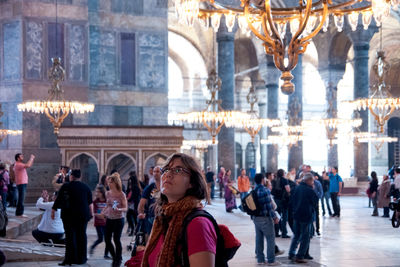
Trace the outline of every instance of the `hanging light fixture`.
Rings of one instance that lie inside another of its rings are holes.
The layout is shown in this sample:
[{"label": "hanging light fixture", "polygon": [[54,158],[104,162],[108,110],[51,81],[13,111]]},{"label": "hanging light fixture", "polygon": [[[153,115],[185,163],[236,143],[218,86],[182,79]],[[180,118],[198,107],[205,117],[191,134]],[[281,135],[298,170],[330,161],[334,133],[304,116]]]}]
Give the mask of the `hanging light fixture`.
[{"label": "hanging light fixture", "polygon": [[246,112],[249,116],[249,118],[243,118],[245,119],[241,121],[239,120],[235,121],[235,126],[239,128],[244,128],[248,133],[251,137],[251,140],[254,144],[254,139],[257,134],[258,134],[262,127],[271,127],[280,125],[281,123],[279,119],[273,119],[259,118],[259,116],[255,110],[254,111],[254,106],[257,102],[258,101],[257,96],[255,91],[255,87],[251,86],[249,92],[246,98],[248,103],[250,104],[250,110]]},{"label": "hanging light fixture", "polygon": [[[299,55],[303,54],[312,38],[322,29],[326,31],[328,27],[330,14],[332,15],[338,31],[342,31],[344,23],[344,16],[348,16],[350,25],[353,31],[357,29],[358,18],[361,14],[364,29],[367,29],[373,17],[379,26],[383,18],[389,15],[390,7],[397,8],[398,0],[346,0],[342,1],[326,0],[315,1],[309,0],[298,1],[298,6],[288,6],[284,8],[272,7],[271,0],[238,0],[236,5],[230,6],[216,0],[175,0],[175,9],[179,22],[192,26],[194,21],[211,18],[211,24],[215,31],[218,31],[221,16],[224,15],[227,28],[230,32],[235,23],[235,18],[238,17],[238,24],[243,32],[251,32],[262,41],[267,54],[273,55],[276,67],[282,72],[281,78],[284,82],[281,88],[282,92],[288,95],[294,92],[293,76],[291,72],[297,64]],[[289,28],[291,35],[286,34]]]},{"label": "hanging light fixture", "polygon": [[[22,130],[14,130],[4,129],[0,129],[0,141],[1,143],[4,139],[6,137],[10,135],[11,136],[21,135],[22,134]],[[5,114],[2,111],[2,105],[0,102],[0,118]],[[1,128],[3,124],[0,120],[0,126]]]},{"label": "hanging light fixture", "polygon": [[272,145],[270,144],[281,147],[288,146],[289,150],[292,146],[298,146],[299,142],[304,140],[303,134],[299,133],[301,134],[292,134],[274,135],[270,135],[265,139],[261,139],[261,144]]},{"label": "hanging light fixture", "polygon": [[[94,111],[94,104],[76,101],[65,100],[64,95],[64,91],[61,87],[60,83],[65,80],[65,71],[61,64],[61,58],[55,57],[51,59],[53,64],[48,73],[48,77],[51,82],[51,87],[48,92],[48,96],[46,100],[38,100],[26,101],[17,105],[19,111],[45,114],[53,125],[54,129],[54,134],[58,135],[60,127],[64,120],[70,113],[75,114],[82,114]],[[57,16],[58,5],[56,0],[55,6],[56,12],[56,54],[58,54],[58,39],[57,35],[58,15]]]},{"label": "hanging light fixture", "polygon": [[368,108],[370,112],[373,116],[377,124],[380,133],[384,133],[384,126],[386,122],[390,117],[394,110],[400,108],[400,98],[395,98],[389,93],[391,85],[387,85],[385,81],[390,68],[390,64],[386,61],[385,57],[385,53],[382,48],[382,26],[380,29],[380,48],[377,52],[376,60],[373,66],[373,70],[377,78],[378,78],[377,83],[373,84],[371,88],[371,93],[369,98],[364,98],[358,99],[351,101],[345,101],[346,103],[350,103],[354,110],[364,110]]},{"label": "hanging light fixture", "polygon": [[[184,147],[186,149],[194,148],[198,150],[206,151],[209,146],[212,145],[213,145],[213,140],[208,139],[204,139],[203,134],[202,136],[201,130],[197,135],[196,139],[190,140],[183,140],[182,147]],[[216,141],[216,145],[218,142],[219,141]]]},{"label": "hanging light fixture", "polygon": [[212,144],[216,144],[216,137],[219,133],[223,125],[227,127],[234,127],[238,125],[238,123],[249,119],[249,114],[238,111],[225,111],[221,106],[221,100],[217,100],[216,94],[220,90],[221,86],[221,81],[216,72],[214,68],[210,73],[206,83],[207,87],[211,94],[211,99],[207,101],[206,100],[207,106],[203,111],[198,112],[194,112],[180,113],[176,115],[176,120],[182,121],[190,123],[203,124],[206,128],[210,134],[212,138]]},{"label": "hanging light fixture", "polygon": [[357,142],[360,143],[372,143],[376,149],[378,154],[384,143],[387,143],[398,142],[398,138],[396,137],[392,137],[384,135],[380,135],[372,134],[370,135],[357,138]]}]

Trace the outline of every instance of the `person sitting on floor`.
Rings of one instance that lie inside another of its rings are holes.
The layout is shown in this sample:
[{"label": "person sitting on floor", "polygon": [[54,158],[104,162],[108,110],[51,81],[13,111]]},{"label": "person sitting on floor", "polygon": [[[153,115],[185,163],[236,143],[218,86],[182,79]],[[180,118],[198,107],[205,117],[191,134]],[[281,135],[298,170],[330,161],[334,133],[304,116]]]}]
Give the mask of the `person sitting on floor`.
[{"label": "person sitting on floor", "polygon": [[55,218],[53,221],[51,218],[51,213],[54,201],[57,195],[53,194],[52,201],[49,202],[49,196],[47,190],[43,190],[41,197],[37,200],[36,207],[44,211],[42,218],[38,226],[38,228],[32,231],[32,235],[39,243],[43,243],[64,244],[66,240],[63,238],[64,234],[64,228],[63,223],[60,217],[60,210],[55,211]]}]

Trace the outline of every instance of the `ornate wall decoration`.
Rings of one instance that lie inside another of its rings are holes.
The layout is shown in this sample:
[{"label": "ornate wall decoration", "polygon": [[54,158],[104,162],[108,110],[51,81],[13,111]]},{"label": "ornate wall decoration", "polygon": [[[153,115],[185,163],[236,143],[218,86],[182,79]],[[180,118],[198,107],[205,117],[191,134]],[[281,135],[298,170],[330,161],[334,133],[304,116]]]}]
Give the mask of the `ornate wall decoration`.
[{"label": "ornate wall decoration", "polygon": [[85,30],[84,26],[80,25],[70,25],[69,30],[69,48],[68,46],[69,53],[69,65],[68,76],[69,80],[80,81],[85,81]]},{"label": "ornate wall decoration", "polygon": [[39,22],[29,21],[26,26],[26,78],[41,79],[42,77],[42,65],[43,59],[42,61],[43,47],[43,24]]},{"label": "ornate wall decoration", "polygon": [[139,87],[148,89],[145,91],[162,92],[167,93],[166,82],[167,71],[166,66],[166,43],[165,36],[160,34],[148,33],[140,33],[139,36],[139,65],[140,67],[138,71],[139,83]]},{"label": "ornate wall decoration", "polygon": [[90,85],[114,85],[116,78],[116,40],[114,32],[109,32],[103,31],[98,27],[94,26],[90,28]]},{"label": "ornate wall decoration", "polygon": [[20,79],[21,75],[20,71],[21,61],[21,25],[19,21],[11,22],[3,25],[3,34],[4,36],[3,41],[3,45],[4,51],[7,51],[7,53],[4,53],[4,57],[3,62],[7,62],[7,64],[2,64],[4,65],[3,72],[3,76],[4,80],[16,80]]}]

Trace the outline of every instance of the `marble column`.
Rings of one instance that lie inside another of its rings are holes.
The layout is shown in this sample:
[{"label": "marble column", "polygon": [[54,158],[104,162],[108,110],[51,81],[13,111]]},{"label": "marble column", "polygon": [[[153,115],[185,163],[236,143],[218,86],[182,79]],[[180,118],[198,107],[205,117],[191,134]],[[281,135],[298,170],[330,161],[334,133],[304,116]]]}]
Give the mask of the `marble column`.
[{"label": "marble column", "polygon": [[[224,17],[222,17],[220,26],[217,34],[218,52],[218,74],[221,79],[222,83],[221,89],[218,94],[218,99],[223,100],[221,105],[224,110],[234,110],[234,85],[235,87],[234,78],[234,32],[228,32],[225,23]],[[235,142],[235,132],[234,128],[227,128],[223,126],[218,136],[218,160],[219,166],[223,166],[227,169],[231,169],[232,173],[231,178],[237,177],[235,163],[236,163]]]},{"label": "marble column", "polygon": [[[273,61],[273,57],[269,55],[265,55],[265,60],[260,60],[260,65],[259,73],[262,78],[265,82],[265,85],[267,93],[267,119],[278,119],[278,112],[279,100],[278,96],[279,84],[280,71],[276,67]],[[274,145],[267,145],[266,170],[268,172],[277,172],[278,163],[277,165],[278,158],[278,148]],[[266,134],[268,135],[272,134],[271,130],[269,127]]]},{"label": "marble column", "polygon": [[[356,31],[348,34],[352,41],[354,52],[354,99],[361,98],[369,98],[369,73],[368,62],[369,58],[368,54],[370,49],[369,43],[372,37],[377,30],[377,27],[370,26],[368,30],[363,30],[361,26],[359,25]],[[360,181],[368,181],[368,143],[361,143],[354,145],[354,176]],[[360,116],[363,121],[361,126],[358,128],[363,132],[368,132],[368,110],[360,110]]]},{"label": "marble column", "polygon": [[[258,101],[257,101],[259,109],[259,117],[262,118],[267,118],[267,107],[266,103],[267,99],[267,94],[265,85],[256,88],[256,92]],[[260,162],[261,172],[262,170],[266,171],[267,167],[267,145],[260,142]],[[267,129],[263,127],[259,132],[259,136],[261,140],[267,138]]]},{"label": "marble column", "polygon": [[[326,89],[326,95],[327,107],[326,118],[337,118],[337,86],[339,82],[343,77],[345,70],[345,63],[341,64],[334,65],[330,65],[325,69],[319,71],[322,79],[325,83]],[[338,145],[334,144],[333,146],[328,146],[328,159],[327,166],[332,166],[330,167],[338,166]]]},{"label": "marble column", "polygon": [[[293,82],[295,86],[295,92],[289,96],[288,105],[288,125],[301,125],[302,120],[303,116],[302,99],[302,55],[299,55],[297,64],[295,68],[292,72],[294,77]],[[297,171],[299,167],[303,162],[303,144],[301,140],[295,145],[289,147],[288,160],[288,170],[295,167]]]}]

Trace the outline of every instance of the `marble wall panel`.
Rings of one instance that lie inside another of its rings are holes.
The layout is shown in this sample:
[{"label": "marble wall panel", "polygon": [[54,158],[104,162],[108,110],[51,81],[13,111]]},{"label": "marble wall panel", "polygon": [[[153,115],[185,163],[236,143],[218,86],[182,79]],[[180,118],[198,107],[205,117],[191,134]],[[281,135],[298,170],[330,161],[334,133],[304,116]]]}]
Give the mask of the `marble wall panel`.
[{"label": "marble wall panel", "polygon": [[3,24],[3,49],[8,53],[4,53],[3,62],[3,80],[19,80],[21,77],[21,73],[20,69],[21,63],[21,24],[18,20],[13,22]]},{"label": "marble wall panel", "polygon": [[69,60],[68,69],[68,80],[78,81],[82,82],[86,80],[86,65],[85,63],[86,55],[85,51],[86,45],[85,27],[82,25],[69,25],[68,27],[69,39],[68,37],[69,42],[68,47]]},{"label": "marble wall panel", "polygon": [[115,33],[110,31],[102,31],[99,27],[91,26],[90,29],[90,36],[89,40],[90,46],[90,85],[96,86],[97,85],[108,85],[106,86],[114,85],[116,81],[116,40]]},{"label": "marble wall panel", "polygon": [[143,0],[111,0],[111,11],[117,13],[122,13],[141,16],[142,15],[143,15],[144,8]]},{"label": "marble wall panel", "polygon": [[31,21],[26,21],[26,30],[25,61],[25,65],[26,77],[30,79],[42,79],[43,61],[43,25],[41,22]]},{"label": "marble wall panel", "polygon": [[168,113],[168,107],[143,107],[143,125],[167,125]]},{"label": "marble wall panel", "polygon": [[166,35],[162,34],[150,33],[139,33],[138,36],[138,58],[139,56],[138,65],[138,77],[139,87],[147,91],[156,92],[167,92],[167,53],[166,48],[167,44]]},{"label": "marble wall panel", "polygon": [[145,16],[160,17],[165,17],[165,19],[168,15],[168,0],[147,0],[145,1],[144,2],[144,14]]},{"label": "marble wall panel", "polygon": [[90,113],[89,116],[89,124],[92,125],[113,125],[113,106],[103,105],[98,105],[96,104],[94,112]]},{"label": "marble wall panel", "polygon": [[45,114],[41,114],[40,117],[40,148],[57,148],[57,138],[55,134],[54,135],[54,130],[53,126]]}]

